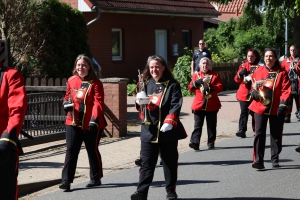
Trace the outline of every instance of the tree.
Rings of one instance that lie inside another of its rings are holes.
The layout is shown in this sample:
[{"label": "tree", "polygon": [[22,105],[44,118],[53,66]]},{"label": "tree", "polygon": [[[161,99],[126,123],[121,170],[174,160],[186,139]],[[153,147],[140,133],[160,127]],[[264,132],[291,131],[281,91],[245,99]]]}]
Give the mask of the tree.
[{"label": "tree", "polygon": [[91,53],[87,42],[88,38],[88,30],[82,13],[76,9],[74,9],[67,4],[59,2],[59,0],[45,0],[41,1],[31,0],[6,0],[0,2],[0,28],[1,34],[0,38],[5,39],[10,37],[11,43],[11,48],[14,67],[22,71],[25,77],[34,76],[44,77],[46,76],[54,78],[59,77],[68,77],[71,75],[75,58],[80,54],[85,54],[91,57]]},{"label": "tree", "polygon": [[[273,0],[265,0],[265,5],[263,6],[265,10],[275,9],[280,8],[285,11],[289,11],[287,12],[282,12],[282,15],[283,13],[285,17],[291,17],[291,11],[293,14],[292,13],[293,18],[293,22],[289,24],[289,28],[293,28],[293,40],[289,42],[289,44],[293,43],[300,47],[300,35],[299,37],[300,25],[299,21],[300,19],[300,0],[287,0],[283,1]],[[260,6],[262,6],[262,0],[247,0],[247,5],[251,7],[256,9]],[[232,0],[210,0],[208,1],[216,2],[222,4],[227,4],[231,2]],[[266,20],[270,20],[274,18],[273,17],[277,18],[274,16],[270,17]],[[278,24],[284,24],[284,21],[282,21]],[[282,45],[284,42],[284,40],[282,40]],[[268,16],[271,16],[271,12],[270,15]],[[275,34],[279,35],[278,33]]]},{"label": "tree", "polygon": [[29,58],[34,57],[38,57],[42,52],[47,34],[47,30],[40,32],[40,30],[36,28],[39,23],[39,17],[41,10],[41,5],[36,2],[28,0],[6,0],[4,1],[0,1],[0,38],[5,39],[10,38],[11,42],[11,53],[13,60],[13,67],[17,68],[26,74],[33,69],[26,68],[26,64]]}]

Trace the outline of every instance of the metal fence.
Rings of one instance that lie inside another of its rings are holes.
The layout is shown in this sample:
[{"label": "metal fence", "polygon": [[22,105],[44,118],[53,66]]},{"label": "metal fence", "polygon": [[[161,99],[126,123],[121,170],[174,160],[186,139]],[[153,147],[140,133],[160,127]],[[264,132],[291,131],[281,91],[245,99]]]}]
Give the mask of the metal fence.
[{"label": "metal fence", "polygon": [[63,103],[64,92],[45,92],[41,93],[34,93],[28,94],[28,106],[23,126],[23,130],[30,135],[34,137],[34,142],[27,139],[21,134],[19,138],[23,146],[27,146],[32,145],[35,143],[43,143],[42,140],[48,142],[54,138],[52,137],[64,137],[65,129],[65,124],[66,114],[63,108],[62,101]]}]

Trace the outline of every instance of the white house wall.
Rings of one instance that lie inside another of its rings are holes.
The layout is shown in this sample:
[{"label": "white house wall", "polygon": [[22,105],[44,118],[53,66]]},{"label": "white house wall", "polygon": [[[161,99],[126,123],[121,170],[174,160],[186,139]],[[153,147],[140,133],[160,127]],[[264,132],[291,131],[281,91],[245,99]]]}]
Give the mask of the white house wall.
[{"label": "white house wall", "polygon": [[78,10],[82,12],[91,12],[91,10],[88,6],[84,1],[85,0],[78,0]]}]

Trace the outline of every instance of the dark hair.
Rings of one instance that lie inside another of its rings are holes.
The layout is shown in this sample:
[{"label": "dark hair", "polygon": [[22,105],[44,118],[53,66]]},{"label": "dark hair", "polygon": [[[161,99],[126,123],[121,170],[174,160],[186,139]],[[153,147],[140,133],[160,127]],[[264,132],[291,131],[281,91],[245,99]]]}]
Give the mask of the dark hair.
[{"label": "dark hair", "polygon": [[256,57],[255,61],[252,63],[249,64],[257,65],[261,59],[261,57],[258,51],[254,49],[248,49],[247,53],[246,54],[247,57],[248,52],[253,52],[253,53]]},{"label": "dark hair", "polygon": [[271,51],[276,59],[278,59],[275,61],[274,68],[276,66],[280,66],[280,65],[277,54],[276,50],[273,48],[266,48],[264,52],[264,56],[267,51]]},{"label": "dark hair", "polygon": [[90,67],[88,75],[88,78],[94,79],[98,79],[98,77],[97,76],[91,60],[86,55],[82,54],[78,55],[74,63],[74,67],[72,73],[74,75],[78,75],[77,70],[76,72],[76,67],[78,60],[82,59],[86,62],[87,62]]},{"label": "dark hair", "polygon": [[175,80],[175,79],[172,73],[170,68],[168,66],[165,60],[162,56],[156,55],[151,55],[153,56],[149,56],[147,60],[147,63],[143,71],[143,79],[145,82],[149,82],[147,81],[152,78],[151,74],[150,73],[149,65],[150,61],[155,60],[159,62],[164,66],[165,66],[165,70],[164,70],[161,78],[166,81],[167,80]]}]

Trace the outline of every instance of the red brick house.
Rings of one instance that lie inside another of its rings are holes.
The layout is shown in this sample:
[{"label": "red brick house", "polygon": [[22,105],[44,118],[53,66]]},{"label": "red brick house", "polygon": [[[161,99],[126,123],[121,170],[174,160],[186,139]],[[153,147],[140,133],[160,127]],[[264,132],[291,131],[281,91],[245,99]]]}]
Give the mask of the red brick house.
[{"label": "red brick house", "polygon": [[78,9],[83,12],[89,28],[89,42],[92,54],[101,66],[103,78],[114,77],[129,78],[130,82],[137,80],[138,70],[144,68],[148,56],[156,54],[161,55],[166,59],[171,66],[175,65],[177,59],[181,54],[185,45],[191,48],[197,46],[198,42],[203,36],[203,18],[216,18],[219,14],[212,5],[205,0],[112,0],[108,1],[96,0],[60,0],[68,3],[73,7]]}]

